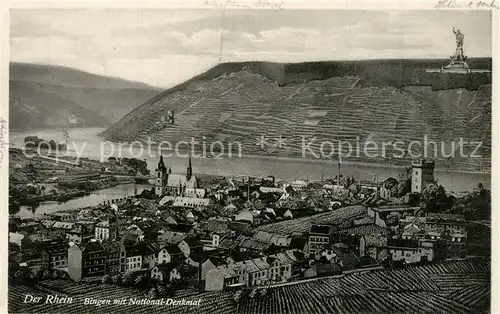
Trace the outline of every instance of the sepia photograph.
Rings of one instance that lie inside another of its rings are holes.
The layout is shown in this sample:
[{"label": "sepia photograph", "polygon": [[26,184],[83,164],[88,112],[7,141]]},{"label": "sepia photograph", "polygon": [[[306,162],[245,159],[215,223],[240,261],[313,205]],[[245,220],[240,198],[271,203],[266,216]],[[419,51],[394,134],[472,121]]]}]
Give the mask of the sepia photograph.
[{"label": "sepia photograph", "polygon": [[491,218],[493,13],[488,10],[440,10],[285,9],[282,2],[260,1],[252,6],[232,1],[205,0],[205,8],[56,8],[10,9],[8,114],[1,126],[8,129],[8,207],[8,313],[275,313],[489,313],[491,309]]}]

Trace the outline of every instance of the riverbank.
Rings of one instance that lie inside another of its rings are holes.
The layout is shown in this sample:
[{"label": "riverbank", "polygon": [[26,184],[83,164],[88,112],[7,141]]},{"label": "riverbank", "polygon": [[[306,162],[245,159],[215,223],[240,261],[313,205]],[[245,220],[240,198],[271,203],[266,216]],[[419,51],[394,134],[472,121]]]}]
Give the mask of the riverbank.
[{"label": "riverbank", "polygon": [[[245,158],[260,159],[264,160],[290,162],[311,163],[311,162],[319,164],[330,164],[337,167],[338,165],[338,159],[332,159],[307,158],[284,156],[250,154],[244,154],[243,157]],[[366,166],[368,165],[372,167],[396,169],[403,169],[409,166],[411,161],[409,160],[400,161],[401,165],[395,164],[394,160],[384,163],[373,161],[362,161],[342,160],[341,158],[340,166],[344,165],[351,166]],[[193,153],[188,150],[178,150],[178,153],[183,153],[178,155],[178,157],[188,157],[191,152],[192,158],[199,159],[207,159],[222,160],[226,158],[234,159],[238,159],[242,158],[233,153],[223,153],[217,157],[208,157],[197,155],[197,150]],[[459,169],[436,167],[434,171],[465,174],[484,174],[491,175],[491,171],[460,170]],[[161,152],[168,152],[172,153],[172,150],[167,150],[165,149]]]}]

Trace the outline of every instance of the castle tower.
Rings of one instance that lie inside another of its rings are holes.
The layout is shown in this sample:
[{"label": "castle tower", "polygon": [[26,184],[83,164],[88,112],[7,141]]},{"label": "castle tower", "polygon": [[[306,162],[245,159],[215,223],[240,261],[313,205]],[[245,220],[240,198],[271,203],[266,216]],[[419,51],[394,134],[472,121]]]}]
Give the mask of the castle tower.
[{"label": "castle tower", "polygon": [[160,159],[156,170],[157,175],[155,183],[155,193],[158,197],[159,196],[163,195],[165,192],[166,183],[168,178],[167,168],[165,166],[162,155],[160,155]]},{"label": "castle tower", "polygon": [[188,182],[191,178],[192,176],[192,166],[191,155],[189,155],[188,168],[187,166],[186,177],[186,178]]},{"label": "castle tower", "polygon": [[413,160],[412,163],[411,189],[411,193],[422,193],[423,189],[429,184],[435,183],[434,174],[434,168],[435,164],[434,161],[427,161],[424,159],[419,160]]}]

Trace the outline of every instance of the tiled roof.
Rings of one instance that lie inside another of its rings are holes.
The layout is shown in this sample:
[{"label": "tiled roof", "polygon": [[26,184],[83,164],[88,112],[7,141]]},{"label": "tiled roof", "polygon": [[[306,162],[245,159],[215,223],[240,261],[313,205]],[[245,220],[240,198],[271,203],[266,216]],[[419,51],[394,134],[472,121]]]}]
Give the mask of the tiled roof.
[{"label": "tiled roof", "polygon": [[326,235],[330,235],[332,228],[331,226],[325,225],[312,225],[310,229],[309,233],[320,234]]}]

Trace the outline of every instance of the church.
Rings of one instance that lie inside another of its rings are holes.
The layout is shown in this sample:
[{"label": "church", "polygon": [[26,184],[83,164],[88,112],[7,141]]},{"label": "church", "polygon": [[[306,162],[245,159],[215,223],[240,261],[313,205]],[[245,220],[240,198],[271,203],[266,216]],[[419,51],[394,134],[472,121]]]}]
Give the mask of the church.
[{"label": "church", "polygon": [[186,194],[186,190],[192,191],[198,189],[198,181],[197,177],[193,175],[192,170],[191,156],[189,156],[188,166],[185,175],[181,174],[172,174],[170,166],[168,170],[163,160],[163,156],[161,154],[156,171],[157,174],[155,188],[155,194],[158,196],[168,195],[173,196],[183,196]]}]

